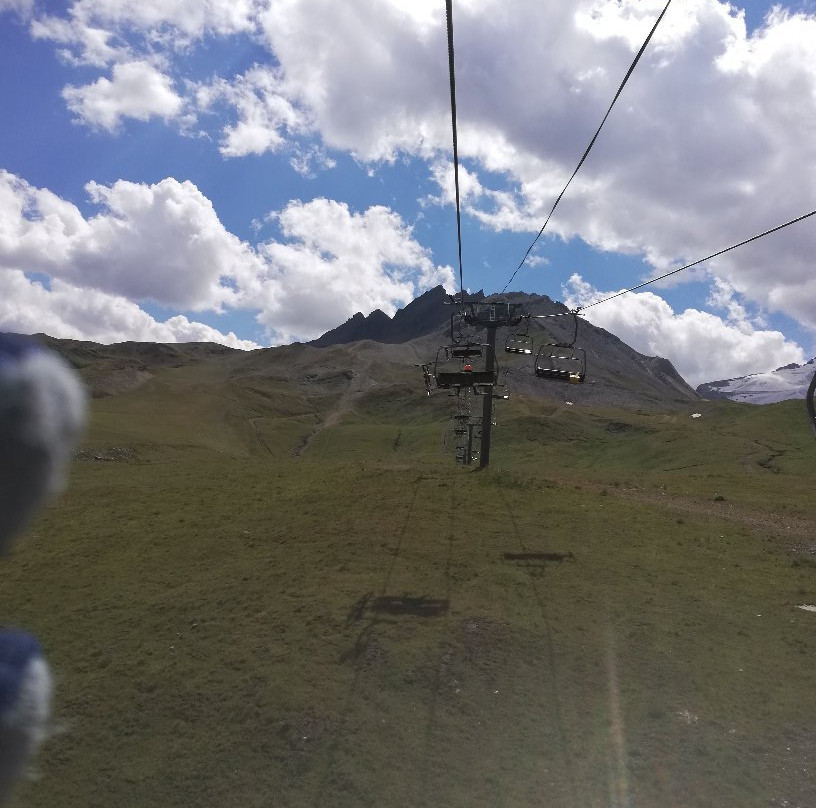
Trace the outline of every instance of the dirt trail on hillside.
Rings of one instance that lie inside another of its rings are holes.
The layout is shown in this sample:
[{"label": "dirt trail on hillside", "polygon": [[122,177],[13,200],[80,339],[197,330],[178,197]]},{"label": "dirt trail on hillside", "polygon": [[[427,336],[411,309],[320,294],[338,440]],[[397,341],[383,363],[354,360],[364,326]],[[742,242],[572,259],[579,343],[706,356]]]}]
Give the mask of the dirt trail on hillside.
[{"label": "dirt trail on hillside", "polygon": [[270,455],[274,454],[272,450],[262,435],[258,425],[260,418],[256,417],[247,419],[254,431],[254,433],[259,445]]},{"label": "dirt trail on hillside", "polygon": [[791,539],[792,544],[801,545],[801,539],[809,539],[808,547],[816,540],[816,521],[807,518],[763,511],[758,511],[726,502],[706,502],[679,497],[661,492],[654,492],[632,489],[611,489],[606,489],[609,494],[619,498],[656,506],[683,513],[715,517],[745,525],[754,530],[761,530],[776,539]]},{"label": "dirt trail on hillside", "polygon": [[326,429],[337,425],[353,408],[354,402],[370,389],[372,384],[372,378],[370,372],[372,361],[357,361],[351,369],[352,376],[346,388],[341,394],[335,405],[315,427],[312,431],[306,434],[292,452],[293,456],[301,456],[310,446],[314,439]]}]

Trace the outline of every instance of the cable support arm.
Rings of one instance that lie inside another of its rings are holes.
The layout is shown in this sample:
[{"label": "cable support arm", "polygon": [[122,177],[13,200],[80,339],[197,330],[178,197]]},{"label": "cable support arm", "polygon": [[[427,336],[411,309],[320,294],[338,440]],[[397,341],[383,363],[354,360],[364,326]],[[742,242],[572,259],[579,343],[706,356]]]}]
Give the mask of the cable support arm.
[{"label": "cable support arm", "polygon": [[532,319],[536,320],[536,324],[551,340],[555,337],[545,329],[542,324],[537,321],[541,319],[569,316],[573,316],[574,328],[571,342],[566,341],[558,343],[564,347],[573,347],[577,339],[578,323],[578,318],[579,314],[578,309],[568,311],[543,315],[527,315]]},{"label": "cable support arm", "polygon": [[580,315],[581,307],[563,312],[538,315],[525,315],[530,319],[543,319],[556,317],[571,316],[573,315],[576,316]]}]

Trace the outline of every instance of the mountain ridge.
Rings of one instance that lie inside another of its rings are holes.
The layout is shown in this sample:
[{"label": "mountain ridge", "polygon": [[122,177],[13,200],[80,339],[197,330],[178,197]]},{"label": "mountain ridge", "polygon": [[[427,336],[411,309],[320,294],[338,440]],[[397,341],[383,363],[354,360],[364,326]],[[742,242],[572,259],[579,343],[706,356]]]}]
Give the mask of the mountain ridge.
[{"label": "mountain ridge", "polygon": [[[124,395],[172,374],[211,374],[215,384],[235,384],[237,380],[274,380],[280,393],[303,398],[351,391],[356,402],[371,396],[399,401],[426,393],[420,365],[428,365],[432,373],[446,360],[445,347],[451,345],[451,306],[443,287],[435,287],[396,312],[393,318],[378,310],[364,317],[361,312],[312,342],[245,351],[208,343],[146,343],[128,342],[109,345],[39,336],[40,341],[55,349],[80,372],[94,398]],[[641,355],[613,334],[582,319],[572,320],[566,307],[546,296],[514,292],[500,300],[521,305],[531,317],[515,328],[499,328],[495,337],[500,386],[513,394],[591,408],[615,407],[666,410],[688,407],[700,398],[666,358]],[[586,383],[574,385],[538,378],[534,371],[536,350],[555,344],[569,344],[572,340],[587,353]],[[532,355],[519,355],[503,350],[521,330],[536,343]],[[499,299],[479,292],[469,298],[479,301]],[[483,331],[469,337],[483,344],[486,338]]]}]

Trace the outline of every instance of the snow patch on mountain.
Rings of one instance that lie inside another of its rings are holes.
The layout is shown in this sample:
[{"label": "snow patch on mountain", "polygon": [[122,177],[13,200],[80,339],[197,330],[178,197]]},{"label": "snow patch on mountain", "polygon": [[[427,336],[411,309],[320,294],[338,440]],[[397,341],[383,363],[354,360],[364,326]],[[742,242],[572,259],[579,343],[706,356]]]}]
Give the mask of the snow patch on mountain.
[{"label": "snow patch on mountain", "polygon": [[791,364],[773,371],[702,384],[697,387],[697,393],[707,399],[727,399],[738,402],[762,405],[792,399],[804,399],[811,380],[816,369],[816,358],[803,365]]}]

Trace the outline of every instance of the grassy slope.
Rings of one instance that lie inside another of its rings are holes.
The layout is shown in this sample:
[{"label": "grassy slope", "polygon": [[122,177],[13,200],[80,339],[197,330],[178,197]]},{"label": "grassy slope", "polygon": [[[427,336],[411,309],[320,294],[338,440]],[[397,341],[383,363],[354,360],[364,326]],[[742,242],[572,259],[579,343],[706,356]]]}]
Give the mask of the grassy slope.
[{"label": "grassy slope", "polygon": [[[500,406],[490,470],[478,474],[458,469],[438,450],[447,400],[408,394],[358,396],[337,424],[316,431],[301,457],[291,453],[341,396],[298,397],[277,381],[243,381],[197,366],[168,370],[126,396],[97,400],[88,446],[126,445],[136,452],[129,463],[75,462],[67,496],[44,515],[4,566],[1,612],[41,636],[58,677],[56,717],[66,730],[48,743],[38,759],[42,777],[19,787],[16,806],[450,806],[752,806],[816,804],[810,761],[816,744],[816,710],[812,697],[816,616],[794,608],[816,600],[816,569],[808,563],[813,521],[810,494],[816,451],[799,404],[757,408],[721,404],[700,406],[703,416],[588,411],[523,400]],[[539,553],[537,560],[506,560],[505,553]]]}]

